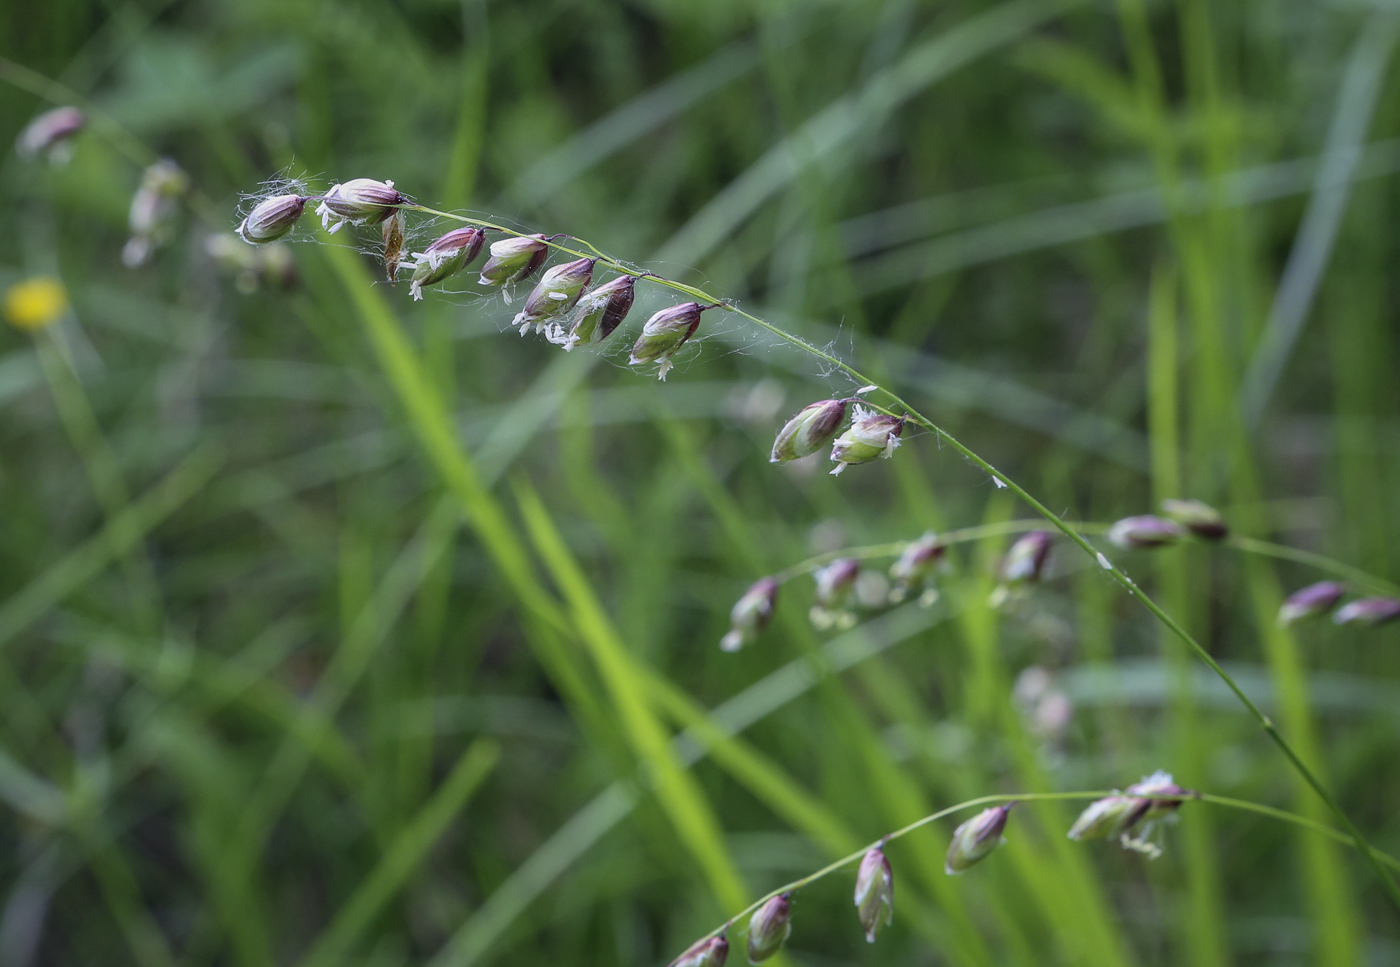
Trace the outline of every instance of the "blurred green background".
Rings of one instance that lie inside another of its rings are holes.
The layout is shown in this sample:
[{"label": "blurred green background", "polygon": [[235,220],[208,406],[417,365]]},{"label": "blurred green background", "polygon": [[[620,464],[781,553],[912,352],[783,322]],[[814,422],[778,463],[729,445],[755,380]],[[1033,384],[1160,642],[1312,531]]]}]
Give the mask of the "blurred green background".
[{"label": "blurred green background", "polygon": [[[325,241],[306,217],[290,245],[295,277],[210,256],[269,177],[389,179],[421,203],[586,239],[615,256],[714,293],[855,361],[1070,519],[1103,523],[1182,495],[1217,504],[1237,533],[1328,555],[1384,579],[1399,579],[1400,443],[1395,268],[1400,92],[1391,64],[1400,18],[1394,3],[1319,3],[640,0],[46,0],[0,11],[0,130],[9,138],[51,105],[81,104],[92,117],[65,166],[4,156],[0,288],[36,275],[61,278],[73,308],[47,329],[0,331],[0,956],[4,964],[273,965],[663,964],[751,899],[933,810],[986,793],[1121,787],[1160,766],[1186,785],[1328,818],[1229,694],[1075,549],[1059,541],[1044,585],[997,611],[986,604],[1005,536],[954,546],[935,606],[863,607],[853,629],[812,630],[810,578],[790,581],[770,631],[737,656],[718,651],[731,604],[754,579],[823,552],[1030,516],[978,470],[912,427],[895,458],[828,478],[824,458],[770,467],[771,436],[802,404],[856,389],[843,375],[715,311],[666,383],[627,369],[625,351],[646,313],[678,300],[643,282],[632,318],[601,352],[566,353],[506,328],[515,310],[461,279],[415,304],[371,259]],[[1298,828],[1194,803],[1162,836],[1162,859],[1064,839],[1073,805],[1019,808],[1005,848],[960,879],[941,872],[951,821],[893,843],[896,925],[868,947],[850,905],[850,871],[798,894],[786,963],[1009,965],[1400,964],[1400,915],[1353,852]],[[1400,851],[1400,631],[1273,625],[1281,595],[1320,577],[1317,568],[1198,543],[1158,552],[1112,553],[1241,678],[1380,849]],[[165,242],[144,266],[122,265],[129,206],[145,165],[170,157],[191,177]],[[416,247],[453,225],[409,215]],[[369,253],[377,234],[344,232]]]}]

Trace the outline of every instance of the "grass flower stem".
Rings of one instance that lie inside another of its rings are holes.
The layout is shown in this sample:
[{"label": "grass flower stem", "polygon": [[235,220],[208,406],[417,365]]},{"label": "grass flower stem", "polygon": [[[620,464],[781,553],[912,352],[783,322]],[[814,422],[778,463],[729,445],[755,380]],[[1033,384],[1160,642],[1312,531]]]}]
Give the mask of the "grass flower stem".
[{"label": "grass flower stem", "polygon": [[[902,410],[909,421],[926,429],[1024,502],[1095,560],[1122,589],[1135,598],[1220,678],[1253,717],[1298,774],[1333,813],[1367,861],[1395,905],[1400,909],[1400,886],[1381,863],[1373,848],[1323,783],[1273,723],[1199,641],[1138,586],[1129,575],[1096,549],[1083,534],[934,421],[919,412],[893,391],[877,383],[840,358],[798,336],[695,287],[634,268],[610,256],[586,241],[572,236],[564,236],[587,251],[549,239],[549,246],[578,258],[596,258],[600,264],[689,296],[699,302],[719,306],[848,375],[862,386],[872,386],[885,397],[892,409]],[[516,236],[528,234],[495,223],[408,203],[403,208],[458,221]]]},{"label": "grass flower stem", "polygon": [[[1008,802],[1061,801],[1097,800],[1119,794],[1115,791],[1093,790],[1087,791],[986,795],[962,802],[925,816],[805,876],[772,890],[733,915],[721,925],[699,939],[697,943],[725,932],[775,896],[796,891],[861,860],[871,848],[884,846],[932,823],[969,809]],[[1358,848],[1355,836],[1304,816],[1255,802],[1205,793],[1192,792],[1178,797],[1158,796],[1154,798],[1190,800],[1251,812],[1305,828]],[[1374,856],[1377,863],[1400,871],[1400,859],[1368,846],[1365,850]]]}]

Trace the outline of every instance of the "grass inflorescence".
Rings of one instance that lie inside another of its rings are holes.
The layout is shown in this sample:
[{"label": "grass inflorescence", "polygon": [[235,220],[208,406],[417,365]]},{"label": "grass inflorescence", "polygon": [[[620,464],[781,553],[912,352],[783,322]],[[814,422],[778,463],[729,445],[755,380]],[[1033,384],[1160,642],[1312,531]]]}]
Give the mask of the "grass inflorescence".
[{"label": "grass inflorescence", "polygon": [[[1386,960],[1394,934],[1396,533],[1392,312],[1384,240],[1397,161],[1388,69],[1400,22],[1391,10],[1012,2],[925,8],[517,6],[358,8],[248,0],[120,12],[102,27],[80,3],[36,7],[0,56],[16,150],[0,183],[15,225],[5,236],[0,651],[3,959],[20,964],[121,959],[144,965],[541,962],[715,965],[725,956],[1032,965],[1224,964],[1299,955],[1327,965]],[[297,170],[377,174],[339,184]]]}]

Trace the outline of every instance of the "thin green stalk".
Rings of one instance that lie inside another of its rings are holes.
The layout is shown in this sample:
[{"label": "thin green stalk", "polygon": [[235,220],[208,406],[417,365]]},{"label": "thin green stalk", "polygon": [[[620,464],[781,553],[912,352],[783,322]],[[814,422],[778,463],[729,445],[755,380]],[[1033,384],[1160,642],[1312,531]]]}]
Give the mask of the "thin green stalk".
[{"label": "thin green stalk", "polygon": [[114,562],[135,548],[158,525],[192,498],[211,480],[223,461],[219,448],[213,445],[205,445],[191,452],[161,481],[106,523],[101,531],[56,561],[0,605],[0,649]]},{"label": "thin green stalk", "polygon": [[1243,536],[1231,536],[1226,544],[1247,554],[1254,554],[1307,565],[1332,574],[1370,592],[1394,595],[1400,595],[1400,586],[1373,575],[1363,570],[1320,554]]},{"label": "thin green stalk", "polygon": [[318,967],[345,962],[358,940],[423,862],[428,852],[459,814],[499,760],[500,746],[494,739],[483,738],[475,741],[460,757],[448,776],[412,819],[404,824],[377,864],[340,908],[332,920],[299,963],[299,967]]},{"label": "thin green stalk", "polygon": [[[971,799],[935,812],[883,836],[879,839],[805,876],[776,888],[758,899],[707,934],[698,939],[697,943],[722,934],[775,896],[796,891],[861,860],[870,849],[884,846],[930,824],[967,809],[1011,802],[1095,800],[1121,794],[1116,790],[1085,791],[987,795]],[[1278,820],[1288,822],[1355,846],[1355,837],[1303,816],[1265,805],[1207,793],[1189,792],[1178,796],[1160,796],[1154,798],[1201,802],[1252,812]],[[1400,872],[1400,859],[1378,850],[1371,850],[1379,862]]]},{"label": "thin green stalk", "polygon": [[[1202,793],[1198,797],[1200,801],[1256,813],[1280,820],[1289,822],[1322,834],[1342,843],[1354,846],[1353,840],[1347,833],[1337,830],[1311,818],[1262,804],[1211,794]],[[1383,851],[1375,850],[1376,854],[1381,863],[1400,872],[1400,860]]]},{"label": "thin green stalk", "polygon": [[[1179,377],[1177,286],[1176,270],[1167,262],[1154,270],[1149,294],[1147,371],[1152,490],[1158,501],[1183,493],[1180,459],[1178,381]],[[1203,816],[1204,821],[1190,824],[1184,832],[1182,853],[1187,883],[1186,907],[1175,920],[1190,960],[1201,967],[1223,967],[1230,961],[1221,914],[1224,906],[1211,821]],[[1174,769],[1193,782],[1205,774],[1204,751],[1196,700],[1193,694],[1190,655],[1170,645],[1168,633],[1159,627],[1162,651],[1170,669],[1172,684],[1172,724],[1169,742]],[[1184,621],[1192,622],[1195,597],[1189,589],[1193,569],[1188,565],[1189,547],[1166,548],[1157,558],[1157,581],[1162,597]]]},{"label": "thin green stalk", "polygon": [[[35,350],[50,388],[57,412],[71,443],[81,459],[94,495],[106,521],[110,524],[130,506],[131,497],[123,476],[119,460],[106,439],[78,373],[51,331],[44,330],[34,335]],[[154,566],[143,542],[137,542],[122,553],[133,617],[140,630],[150,634],[163,623],[161,593]]]},{"label": "thin green stalk", "polygon": [[[572,239],[587,252],[547,239],[549,246],[578,258],[591,258],[616,271],[645,279],[708,304],[723,308],[851,377],[861,386],[883,394],[892,406],[903,411],[910,422],[925,428],[1036,511],[1099,564],[1110,577],[1131,596],[1136,597],[1145,608],[1217,675],[1256,721],[1294,769],[1346,829],[1396,906],[1400,909],[1400,886],[1376,858],[1372,847],[1326,787],[1269,718],[1245,693],[1234,679],[1186,629],[1137,586],[1133,579],[1095,548],[1083,535],[1018,484],[891,390],[872,382],[867,376],[838,357],[785,330],[730,303],[720,300],[698,288],[643,271],[614,259],[583,239]],[[414,204],[401,207],[517,236],[527,234],[487,221]]]},{"label": "thin green stalk", "polygon": [[128,946],[130,954],[139,967],[176,967],[177,962],[159,925],[143,900],[138,882],[122,851],[100,829],[86,828],[79,833],[91,853],[90,863],[101,893]]},{"label": "thin green stalk", "polygon": [[570,607],[578,636],[594,658],[628,738],[647,771],[661,808],[668,814],[683,844],[690,850],[720,903],[731,908],[741,903],[747,891],[724,843],[722,826],[693,775],[681,766],[670,743],[670,737],[656,714],[647,677],[641,674],[573,555],[565,545],[545,507],[531,487],[521,479],[516,485],[516,496],[530,536]]}]

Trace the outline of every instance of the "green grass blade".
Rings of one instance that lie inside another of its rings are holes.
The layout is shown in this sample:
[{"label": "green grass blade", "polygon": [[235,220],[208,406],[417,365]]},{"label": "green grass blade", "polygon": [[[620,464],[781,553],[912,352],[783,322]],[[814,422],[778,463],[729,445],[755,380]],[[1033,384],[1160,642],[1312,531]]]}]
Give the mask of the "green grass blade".
[{"label": "green grass blade", "polygon": [[411,821],[402,829],[374,868],[340,909],[312,948],[300,961],[300,967],[323,967],[343,961],[380,911],[388,904],[422,862],[428,851],[465,806],[472,795],[494,767],[500,755],[499,745],[492,739],[479,739],[466,749],[442,784]]},{"label": "green grass blade", "polygon": [[668,743],[668,736],[652,710],[645,678],[641,675],[537,495],[523,481],[515,488],[522,513],[538,552],[569,603],[576,628],[598,666],[628,737],[646,768],[657,798],[681,840],[703,872],[722,908],[737,910],[746,904],[746,890],[730,858],[721,827],[698,783],[681,767]]},{"label": "green grass blade", "polygon": [[213,477],[222,461],[216,448],[207,445],[192,452],[157,485],[115,517],[96,535],[57,561],[0,605],[0,648],[5,645],[141,542],[157,526],[198,493]]},{"label": "green grass blade", "polygon": [[[811,118],[790,136],[769,150],[690,219],[656,254],[657,261],[693,264],[701,261],[732,234],[757,208],[800,175],[800,162],[812,165],[873,130],[912,97],[976,59],[1026,36],[1030,31],[1074,5],[1075,0],[1016,0],[1000,3],[907,52],[899,61],[870,78],[859,91],[847,93]],[[799,153],[792,146],[799,143],[805,146]]]}]

